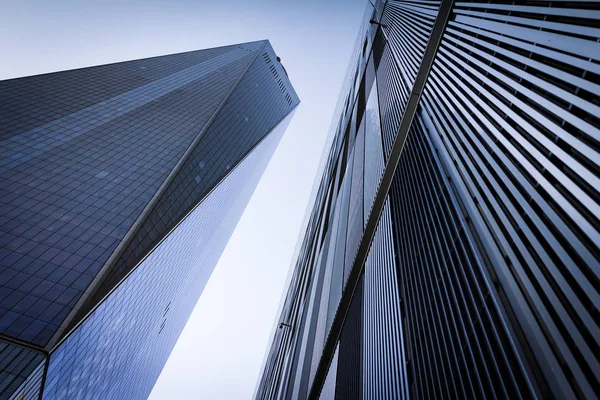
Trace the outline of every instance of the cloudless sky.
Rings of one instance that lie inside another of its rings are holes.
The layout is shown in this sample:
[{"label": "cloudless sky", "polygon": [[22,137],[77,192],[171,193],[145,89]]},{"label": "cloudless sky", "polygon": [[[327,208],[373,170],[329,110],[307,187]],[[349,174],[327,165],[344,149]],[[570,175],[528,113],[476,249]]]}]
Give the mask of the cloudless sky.
[{"label": "cloudless sky", "polygon": [[150,400],[185,399],[246,399],[252,397],[267,349],[297,240],[342,82],[367,1],[363,0],[232,0],[228,1],[184,0],[112,0],[96,1],[0,0],[0,79],[5,79],[263,39],[269,39],[275,51],[280,57],[301,100],[301,104],[251,200],[150,396]]}]

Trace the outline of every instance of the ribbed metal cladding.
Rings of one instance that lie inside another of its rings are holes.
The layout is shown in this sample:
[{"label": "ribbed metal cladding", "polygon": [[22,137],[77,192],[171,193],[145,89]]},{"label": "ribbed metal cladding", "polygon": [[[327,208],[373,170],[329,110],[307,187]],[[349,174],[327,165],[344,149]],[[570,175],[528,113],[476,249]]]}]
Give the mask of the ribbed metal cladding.
[{"label": "ribbed metal cladding", "polygon": [[381,26],[376,35],[373,53],[377,70],[377,77],[380,105],[383,141],[386,160],[389,155],[393,143],[414,82],[436,17],[440,1],[389,1],[381,18]]},{"label": "ribbed metal cladding", "polygon": [[363,324],[363,399],[408,399],[408,389],[405,365],[406,358],[404,349],[400,294],[398,284],[397,268],[394,251],[391,213],[388,200],[385,207],[366,262],[364,275]]},{"label": "ribbed metal cladding", "polygon": [[[482,294],[493,298],[506,313],[492,326],[498,331],[507,325],[510,341],[523,347],[502,345],[502,350],[520,357],[524,375],[538,395],[568,398],[596,398],[600,383],[598,310],[599,266],[599,157],[600,119],[598,73],[600,69],[599,18],[598,3],[553,3],[537,6],[502,4],[456,3],[454,20],[449,23],[422,99],[424,125],[439,144],[438,150],[448,168],[458,195],[473,222],[471,233],[485,254],[486,286],[495,286],[498,293]],[[525,382],[517,381],[521,395],[527,394]],[[516,362],[508,362],[510,369],[515,370]]]},{"label": "ribbed metal cladding", "polygon": [[[320,319],[327,308],[326,340],[314,341],[310,398],[418,399],[475,398],[600,398],[600,373],[600,203],[600,2],[572,1],[498,1],[452,2],[410,0],[375,2],[368,29],[362,28],[362,56],[353,57],[352,82],[341,95],[343,106],[332,147],[295,272],[285,304],[307,302],[311,279],[317,279],[314,254],[343,252],[344,288],[334,287],[332,281],[323,281],[323,290],[329,290],[329,304],[318,309]],[[291,356],[281,345],[287,338],[276,335],[265,371],[289,369]],[[389,192],[381,172],[395,165],[398,145],[406,137]],[[257,398],[291,398],[286,393],[275,389]],[[445,15],[453,9],[443,31],[437,14]],[[265,373],[260,388],[276,386]],[[414,110],[418,98],[415,117],[402,122],[402,115]],[[302,332],[289,331],[290,342],[300,340]],[[355,223],[361,213],[365,226],[361,228]],[[333,228],[329,243],[321,240]],[[315,356],[321,352],[321,359],[315,369]],[[361,191],[362,205],[353,194]],[[295,379],[282,373],[278,379]],[[358,317],[357,302],[363,305]]]},{"label": "ribbed metal cladding", "polygon": [[448,171],[439,156],[423,120],[419,115],[410,132],[393,184],[391,194],[398,256],[400,290],[405,303],[403,310],[406,319],[407,375],[411,398],[509,398],[528,397],[527,387],[531,384],[525,373],[519,368],[523,361],[511,342],[510,334],[503,329],[503,317],[496,303],[496,297],[491,291],[488,277],[484,269],[484,257],[479,253],[454,183],[448,177]]},{"label": "ribbed metal cladding", "polygon": [[335,397],[336,383],[336,377],[338,361],[339,353],[339,345],[335,352],[331,363],[329,367],[325,381],[323,387],[319,396],[319,400],[329,400]]},{"label": "ribbed metal cladding", "polygon": [[[354,144],[356,136],[356,114],[354,107],[360,74],[353,69],[349,70],[344,83],[350,94],[339,101],[336,113],[341,117],[332,125],[333,135],[332,142],[323,170],[323,179],[319,184],[306,228],[306,234],[301,239],[295,267],[283,305],[278,325],[282,323],[281,327],[275,330],[273,340],[265,361],[263,373],[256,389],[255,398],[266,399],[292,398],[293,373],[297,367],[294,363],[297,349],[304,333],[302,323],[309,299],[311,283],[316,280],[316,255],[322,252],[328,259],[327,266],[329,270],[324,276],[329,280],[323,290],[329,290],[328,296],[320,301],[328,303],[319,309],[317,333],[313,350],[313,357],[304,362],[319,361],[321,348],[331,325],[343,288],[350,196],[354,184],[355,188],[354,202],[363,208],[362,170],[357,172],[357,181],[352,181],[354,161]],[[359,239],[362,231],[363,217],[361,209],[353,219],[353,232],[350,237],[354,242]],[[357,60],[363,49],[364,36],[355,43],[353,62]],[[361,139],[363,143],[356,163],[362,168],[364,153],[364,134]],[[373,12],[368,9],[363,22],[363,28],[371,30],[368,21]],[[331,239],[326,249],[322,250],[324,236],[328,234],[331,229]],[[308,378],[312,381],[315,369],[310,369]],[[332,379],[335,385],[336,372],[332,367]],[[336,393],[334,386],[331,393]]]},{"label": "ribbed metal cladding", "polygon": [[348,276],[352,263],[353,258],[356,253],[363,231],[364,223],[363,217],[364,185],[365,141],[365,131],[363,125],[356,138],[353,153],[353,163],[351,179],[351,187],[349,207],[347,236],[345,254],[344,277],[344,285]]},{"label": "ribbed metal cladding", "polygon": [[360,282],[353,298],[353,302],[342,333],[339,343],[339,351],[336,382],[335,399],[362,400],[362,385],[363,381],[362,364],[362,335],[363,317],[362,302],[363,298],[364,276]]}]

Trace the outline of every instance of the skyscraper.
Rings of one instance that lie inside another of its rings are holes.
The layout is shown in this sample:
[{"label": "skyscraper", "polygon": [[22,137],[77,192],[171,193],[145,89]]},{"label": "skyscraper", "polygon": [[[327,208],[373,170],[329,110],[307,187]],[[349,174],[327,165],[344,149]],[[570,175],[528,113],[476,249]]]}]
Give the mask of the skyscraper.
[{"label": "skyscraper", "polygon": [[0,82],[1,157],[0,162],[0,399],[143,399],[150,392],[299,101],[283,68],[268,41],[261,41],[17,79]]},{"label": "skyscraper", "polygon": [[600,4],[596,2],[528,2],[496,1],[474,2],[392,0],[369,5],[331,132],[331,145],[281,312],[256,393],[258,399],[327,399],[600,398],[600,279],[600,117]]}]

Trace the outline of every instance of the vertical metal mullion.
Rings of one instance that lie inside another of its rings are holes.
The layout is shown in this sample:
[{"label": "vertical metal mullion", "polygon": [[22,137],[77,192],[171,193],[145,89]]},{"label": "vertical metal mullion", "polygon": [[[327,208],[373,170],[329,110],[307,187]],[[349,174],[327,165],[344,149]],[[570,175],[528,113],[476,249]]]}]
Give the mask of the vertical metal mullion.
[{"label": "vertical metal mullion", "polygon": [[309,396],[312,400],[318,398],[334,353],[336,344],[340,336],[350,305],[353,296],[364,268],[366,258],[392,182],[400,157],[408,131],[411,125],[432,64],[454,4],[454,0],[442,0],[417,76],[414,83],[410,99],[404,110],[403,117],[385,168],[377,193],[371,213],[361,239],[357,254],[353,261],[351,271],[337,311],[321,358]]},{"label": "vertical metal mullion", "polygon": [[[414,317],[421,321],[416,325],[421,328],[420,340],[424,349],[427,359],[422,360],[422,368],[429,370],[421,375],[420,380],[425,386],[427,392],[432,389],[429,379],[423,379],[423,377],[433,377],[437,372],[435,367],[431,361],[433,357],[430,337],[432,329],[427,308],[430,307],[429,300],[430,296],[426,288],[428,286],[423,276],[423,268],[426,264],[421,250],[422,240],[421,242],[423,226],[416,221],[421,210],[419,204],[421,204],[414,179],[416,174],[416,169],[414,163],[413,135],[410,143],[406,146],[400,168],[404,165],[408,168],[407,173],[407,177],[401,181],[404,189],[404,193],[410,193],[407,197],[410,203],[409,207],[410,213],[410,227],[413,232],[412,237],[413,241],[410,245],[415,257],[415,262],[411,265],[414,272],[413,284],[418,290],[418,295],[413,297],[418,300],[416,301],[419,311]],[[422,393],[423,398],[434,398],[431,394]]]},{"label": "vertical metal mullion", "polygon": [[[434,182],[429,169],[430,164],[426,163],[424,166],[426,154],[423,148],[424,144],[421,139],[418,143],[417,150],[421,155],[417,158],[420,169],[424,174],[420,175],[422,183],[426,180]],[[432,251],[431,265],[439,266],[442,262],[439,258],[439,252],[435,249],[439,249],[442,247],[439,242],[437,229],[432,229],[429,235],[431,239],[432,243],[427,242]],[[443,297],[438,295],[444,293],[448,296],[446,290],[441,290],[439,281],[443,282],[443,278],[439,277],[437,271],[438,267],[433,270],[434,279],[430,279],[433,283],[433,287],[439,289],[434,291],[440,300],[440,304],[436,306],[436,310],[446,310],[446,305]],[[431,208],[427,207],[425,211],[425,217],[428,226],[434,225],[438,222],[436,217],[432,213]],[[432,186],[423,184],[425,199],[436,199],[432,192]],[[438,312],[435,313],[438,315],[438,327],[444,327],[446,325]],[[447,357],[441,356],[439,358],[444,371],[444,375],[447,376],[444,361]],[[445,335],[440,335],[444,348],[448,351],[446,346]],[[420,127],[422,133],[424,136],[424,127]],[[446,383],[449,381],[446,378]]]}]

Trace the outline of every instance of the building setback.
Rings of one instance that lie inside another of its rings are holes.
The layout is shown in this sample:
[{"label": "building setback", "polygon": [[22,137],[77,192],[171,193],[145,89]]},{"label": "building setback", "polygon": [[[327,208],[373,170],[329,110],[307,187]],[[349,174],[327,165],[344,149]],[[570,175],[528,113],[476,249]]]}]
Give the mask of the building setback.
[{"label": "building setback", "polygon": [[378,2],[368,6],[331,132],[331,145],[299,249],[290,283],[256,391],[256,399],[403,399],[524,398],[591,399],[600,397],[600,294],[600,195],[600,3],[567,1],[527,2],[500,1],[468,2],[414,0]]},{"label": "building setback", "polygon": [[143,399],[148,396],[289,121],[299,100],[268,40],[9,80],[0,82],[0,360],[0,399]]}]

